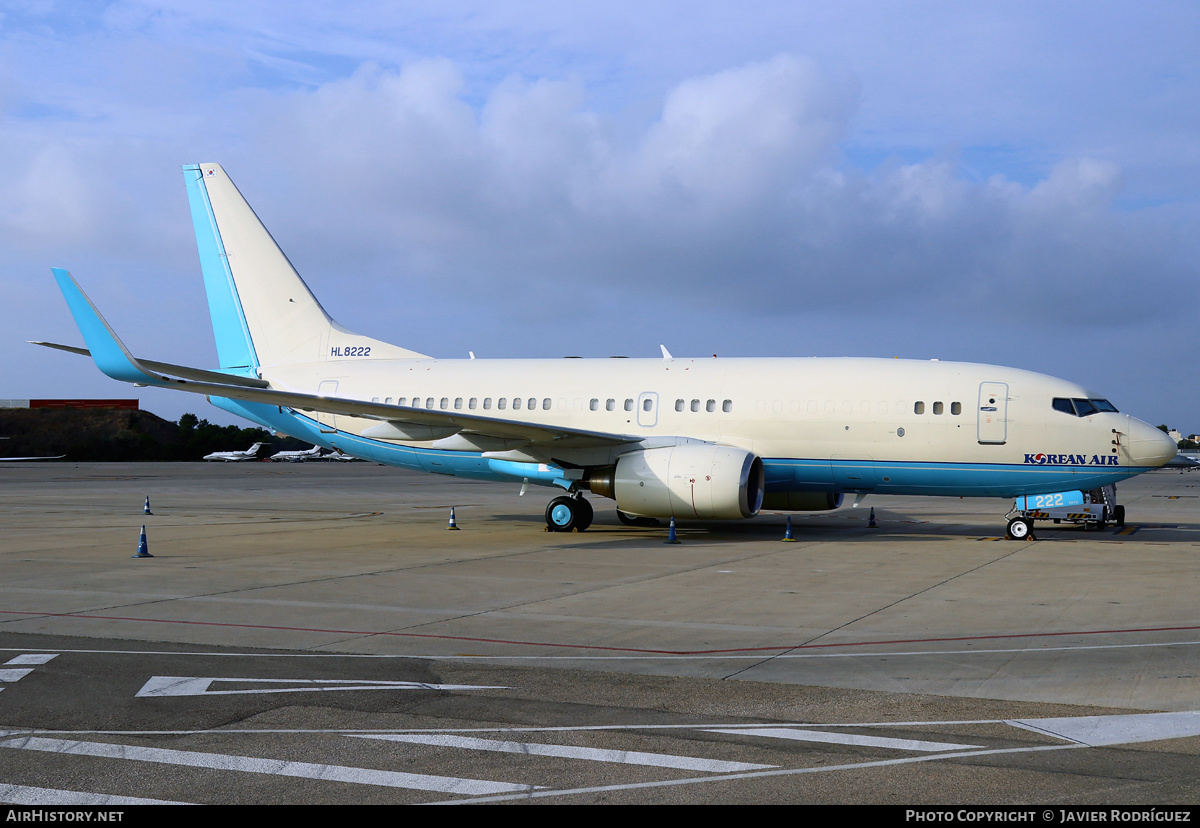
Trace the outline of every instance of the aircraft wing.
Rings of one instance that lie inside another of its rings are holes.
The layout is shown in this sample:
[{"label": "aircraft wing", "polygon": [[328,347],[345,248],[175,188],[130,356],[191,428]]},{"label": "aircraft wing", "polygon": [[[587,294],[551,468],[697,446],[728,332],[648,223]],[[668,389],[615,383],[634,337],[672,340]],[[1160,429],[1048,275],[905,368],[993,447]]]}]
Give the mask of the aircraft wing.
[{"label": "aircraft wing", "polygon": [[52,268],[54,275],[87,345],[87,349],[42,342],[32,343],[91,357],[101,371],[112,378],[130,383],[175,389],[200,394],[317,412],[391,422],[402,428],[405,424],[453,428],[457,431],[505,439],[519,439],[535,446],[581,448],[613,446],[637,442],[640,437],[513,421],[465,413],[413,408],[345,398],[323,396],[273,388],[266,381],[158,362],[143,361],[133,356],[69,273],[61,268]]}]

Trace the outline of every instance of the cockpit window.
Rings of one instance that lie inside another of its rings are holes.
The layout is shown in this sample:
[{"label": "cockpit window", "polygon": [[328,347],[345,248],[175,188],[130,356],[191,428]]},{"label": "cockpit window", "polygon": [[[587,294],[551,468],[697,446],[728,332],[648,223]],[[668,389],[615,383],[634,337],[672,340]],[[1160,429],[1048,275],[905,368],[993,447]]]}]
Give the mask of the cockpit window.
[{"label": "cockpit window", "polygon": [[1075,407],[1077,415],[1081,417],[1087,416],[1091,414],[1096,413],[1097,409],[1091,404],[1089,400],[1083,399],[1073,399],[1072,401]]},{"label": "cockpit window", "polygon": [[1108,412],[1117,413],[1118,409],[1105,399],[1053,398],[1052,405],[1054,410],[1080,417],[1085,417],[1100,412]]}]

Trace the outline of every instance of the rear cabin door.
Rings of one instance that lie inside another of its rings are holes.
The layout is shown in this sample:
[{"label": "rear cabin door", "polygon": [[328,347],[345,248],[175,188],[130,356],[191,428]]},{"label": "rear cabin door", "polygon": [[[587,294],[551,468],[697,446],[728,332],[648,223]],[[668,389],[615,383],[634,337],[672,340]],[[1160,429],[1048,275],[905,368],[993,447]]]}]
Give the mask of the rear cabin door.
[{"label": "rear cabin door", "polygon": [[[316,418],[320,427],[320,432],[329,434],[336,433],[337,429],[336,424],[336,415],[328,413],[318,412]],[[320,383],[318,390],[318,396],[327,397],[337,397],[338,380],[327,380]]]}]

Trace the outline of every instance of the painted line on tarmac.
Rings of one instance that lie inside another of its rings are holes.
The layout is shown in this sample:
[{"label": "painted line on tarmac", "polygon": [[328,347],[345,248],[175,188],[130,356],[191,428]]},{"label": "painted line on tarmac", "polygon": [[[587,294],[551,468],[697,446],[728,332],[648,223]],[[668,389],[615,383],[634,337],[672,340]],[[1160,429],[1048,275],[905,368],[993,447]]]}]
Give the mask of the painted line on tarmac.
[{"label": "painted line on tarmac", "polygon": [[690,778],[571,789],[533,791],[525,794],[484,797],[467,800],[450,800],[424,804],[437,805],[453,805],[470,803],[510,801],[520,799],[529,799],[675,786],[702,784],[735,780],[777,777],[844,771],[859,771],[871,768],[945,760],[956,760],[972,757],[1081,749],[1089,746],[1079,744],[1043,746],[932,754],[922,756],[837,765],[771,770]]},{"label": "painted line on tarmac", "polygon": [[[724,773],[773,768],[778,766],[706,759],[679,755],[579,747],[575,746],[493,740],[447,735],[392,734],[388,735],[356,735],[355,738],[362,738],[485,751],[636,765],[718,773]],[[719,730],[714,732],[736,732]]]},{"label": "painted line on tarmac", "polygon": [[540,786],[535,786],[462,778],[416,774],[332,765],[257,758],[233,755],[153,748],[118,744],[26,737],[0,742],[0,747],[5,748],[148,762],[163,764],[371,785],[465,795],[495,794],[521,791],[527,794]]},{"label": "painted line on tarmac", "polygon": [[[1200,625],[1022,633],[848,642],[816,644],[784,644],[768,646],[722,648],[706,650],[672,650],[648,648],[634,648],[539,641],[516,640],[374,630],[333,629],[176,619],[146,618],[70,613],[6,610],[0,610],[0,615],[20,615],[32,618],[71,618],[87,620],[118,621],[196,626],[344,635],[367,637],[393,637],[508,645],[642,654],[660,656],[697,656],[823,649],[927,643],[950,643],[997,640],[1188,631],[1200,630]],[[487,656],[460,654],[454,658],[482,658]],[[427,657],[407,655],[408,658]]]},{"label": "painted line on tarmac", "polygon": [[792,728],[768,727],[770,728],[750,727],[742,728],[705,729],[709,732],[738,735],[748,735],[797,741],[825,743],[926,752],[942,752],[960,750],[982,749],[984,746],[918,740],[875,737],[849,733],[841,733]]},{"label": "painted line on tarmac", "polygon": [[0,802],[7,804],[33,806],[66,805],[87,806],[138,805],[189,805],[193,803],[93,793],[26,786],[0,784]]}]

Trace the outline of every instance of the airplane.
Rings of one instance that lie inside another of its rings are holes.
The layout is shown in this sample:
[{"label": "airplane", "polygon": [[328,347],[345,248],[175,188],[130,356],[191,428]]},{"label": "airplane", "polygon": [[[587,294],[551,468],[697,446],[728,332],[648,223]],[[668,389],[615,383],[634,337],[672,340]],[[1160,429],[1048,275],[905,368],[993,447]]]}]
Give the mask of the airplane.
[{"label": "airplane", "polygon": [[206,461],[239,462],[257,460],[258,451],[265,444],[261,442],[257,442],[245,451],[235,451],[215,452],[202,457]]},{"label": "airplane", "polygon": [[[55,456],[39,456],[17,457],[0,457],[0,462],[23,462],[30,461],[53,460],[66,458],[66,454]],[[0,437],[0,440],[8,440],[8,437]]]},{"label": "airplane", "polygon": [[1173,457],[1164,464],[1162,468],[1178,468],[1184,471],[1190,471],[1200,466],[1200,461],[1194,456],[1180,451]]},{"label": "airplane", "polygon": [[322,450],[320,446],[313,445],[309,450],[287,451],[280,451],[270,457],[270,461],[303,462],[310,459],[319,459]]},{"label": "airplane", "polygon": [[[1159,467],[1176,455],[1175,444],[1159,429],[1118,411],[1109,401],[1075,383],[1026,370],[960,362],[853,358],[675,358],[663,347],[662,359],[439,359],[348,331],[327,314],[220,165],[211,163],[183,167],[220,366],[210,370],[134,358],[67,270],[51,269],[88,347],[36,343],[92,357],[99,369],[116,380],[206,395],[218,407],[269,428],[338,452],[387,465],[467,478],[544,486],[556,491],[544,513],[549,531],[587,530],[595,513],[584,492],[612,499],[622,522],[633,524],[656,518],[735,520],[750,518],[762,511],[821,511],[839,508],[845,495],[889,494],[1001,498],[1093,490]],[[1033,522],[1021,515],[1008,521],[1009,537],[1029,538]]]}]

